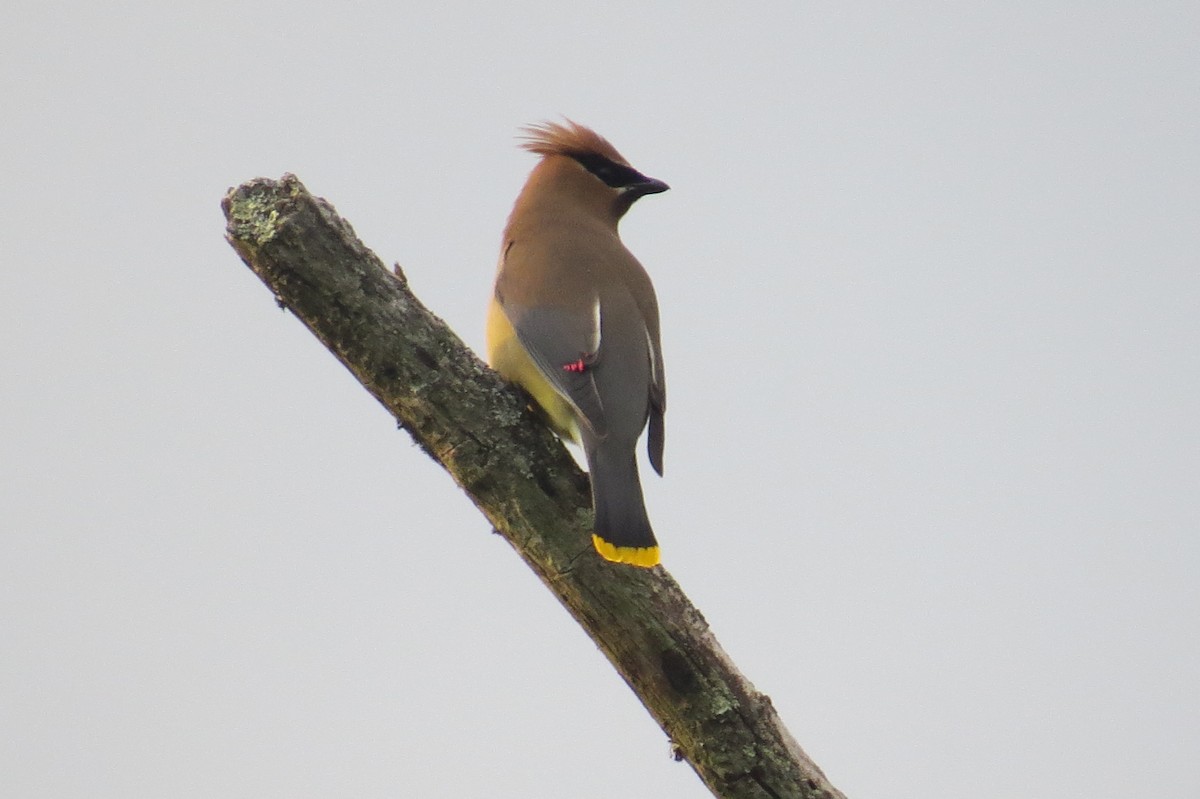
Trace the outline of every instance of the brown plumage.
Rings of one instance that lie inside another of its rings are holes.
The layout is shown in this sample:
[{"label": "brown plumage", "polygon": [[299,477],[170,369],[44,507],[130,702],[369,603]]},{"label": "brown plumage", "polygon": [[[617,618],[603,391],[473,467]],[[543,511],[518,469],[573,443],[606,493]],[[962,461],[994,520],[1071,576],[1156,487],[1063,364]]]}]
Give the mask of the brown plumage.
[{"label": "brown plumage", "polygon": [[605,157],[616,163],[628,166],[628,162],[620,154],[607,140],[590,129],[577,124],[570,120],[566,120],[566,124],[547,122],[523,127],[522,147],[530,152],[543,156],[562,155],[571,157],[589,153]]},{"label": "brown plumage", "polygon": [[557,433],[581,443],[590,469],[595,517],[593,542],[600,553],[611,560],[651,567],[659,561],[658,547],[644,507],[634,450],[642,430],[649,424],[648,446],[651,465],[662,474],[665,387],[656,296],[647,273],[618,239],[618,221],[639,197],[668,190],[666,184],[635,171],[607,140],[587,128],[569,121],[526,127],[523,148],[542,156],[518,197],[504,233],[501,258],[488,320],[488,355],[494,368],[529,391]]}]

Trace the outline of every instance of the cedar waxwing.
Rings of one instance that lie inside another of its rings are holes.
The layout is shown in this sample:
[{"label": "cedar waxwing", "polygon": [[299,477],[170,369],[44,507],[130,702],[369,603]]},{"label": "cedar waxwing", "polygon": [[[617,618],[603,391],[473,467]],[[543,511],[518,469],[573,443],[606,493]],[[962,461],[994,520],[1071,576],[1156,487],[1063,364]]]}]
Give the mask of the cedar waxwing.
[{"label": "cedar waxwing", "polygon": [[594,512],[593,543],[605,559],[648,567],[659,563],[659,550],[644,505],[635,456],[637,440],[649,421],[648,446],[650,465],[661,475],[664,439],[665,386],[656,296],[646,271],[618,238],[618,221],[639,197],[668,190],[667,184],[639,173],[601,136],[568,120],[564,125],[548,123],[527,128],[523,148],[541,156],[516,201],[503,236],[501,256],[487,322],[488,361],[503,376],[523,387],[539,405],[553,430],[582,445],[589,468]]}]

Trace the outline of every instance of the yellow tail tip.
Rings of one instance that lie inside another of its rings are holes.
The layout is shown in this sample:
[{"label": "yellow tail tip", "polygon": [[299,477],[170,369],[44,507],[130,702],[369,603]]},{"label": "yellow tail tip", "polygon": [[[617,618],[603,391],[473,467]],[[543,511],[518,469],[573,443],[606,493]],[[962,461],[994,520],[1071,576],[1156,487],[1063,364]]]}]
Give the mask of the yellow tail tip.
[{"label": "yellow tail tip", "polygon": [[644,547],[622,547],[612,544],[593,534],[593,542],[596,550],[603,558],[611,562],[622,563],[648,568],[660,564],[660,554],[658,546]]}]

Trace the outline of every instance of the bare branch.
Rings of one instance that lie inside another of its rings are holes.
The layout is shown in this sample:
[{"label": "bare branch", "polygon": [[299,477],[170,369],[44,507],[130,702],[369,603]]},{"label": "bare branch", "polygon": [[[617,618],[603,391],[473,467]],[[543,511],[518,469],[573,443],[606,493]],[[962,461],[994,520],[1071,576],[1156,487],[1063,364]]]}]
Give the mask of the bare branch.
[{"label": "bare branch", "polygon": [[808,799],[842,797],[784,728],[768,697],[755,691],[720,647],[704,619],[663,568],[639,569],[607,563],[594,553],[590,541],[591,508],[586,478],[559,442],[533,418],[521,395],[501,380],[411,294],[399,270],[390,273],[326,202],[309,194],[293,175],[278,180],[256,179],[230,191],[223,201],[229,243],[267,286],[399,421],[434,460],[438,461],[599,646],[713,794],[727,799],[801,797]]}]

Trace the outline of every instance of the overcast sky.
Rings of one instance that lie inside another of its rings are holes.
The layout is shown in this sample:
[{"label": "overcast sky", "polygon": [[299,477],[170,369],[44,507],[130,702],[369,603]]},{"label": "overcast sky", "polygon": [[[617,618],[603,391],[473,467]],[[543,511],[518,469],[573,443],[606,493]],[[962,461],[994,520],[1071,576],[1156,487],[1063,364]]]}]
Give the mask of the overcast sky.
[{"label": "overcast sky", "polygon": [[602,132],[636,167],[673,187],[636,205],[621,231],[657,282],[670,396],[665,479],[642,472],[664,560],[742,670],[774,702],[801,745],[852,799],[1111,799],[1200,796],[1200,7],[1193,3],[738,4],[701,12],[691,3],[337,4],[307,2],[55,3],[9,0],[0,40],[0,795],[10,797],[706,797],[707,792],[589,640],[444,474],[243,266],[224,241],[220,199],[237,182],[289,172],[334,204],[385,262],[400,261],[419,297],[477,350],[504,218],[535,159],[515,148],[518,126],[565,115]]}]

